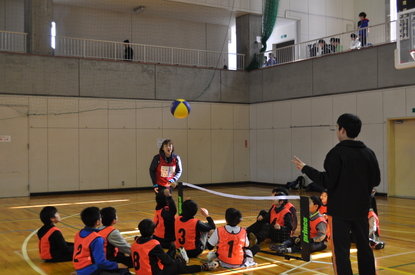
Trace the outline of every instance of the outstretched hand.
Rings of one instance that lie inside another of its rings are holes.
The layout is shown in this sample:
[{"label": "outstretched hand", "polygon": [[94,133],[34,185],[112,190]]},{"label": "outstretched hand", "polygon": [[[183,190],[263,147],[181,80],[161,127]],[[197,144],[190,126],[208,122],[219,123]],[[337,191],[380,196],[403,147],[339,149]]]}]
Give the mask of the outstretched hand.
[{"label": "outstretched hand", "polygon": [[296,166],[298,170],[299,168],[300,172],[302,169],[306,164],[299,159],[298,157],[294,156],[294,160],[291,160],[291,162],[293,162]]},{"label": "outstretched hand", "polygon": [[205,217],[208,217],[209,215],[209,213],[207,209],[205,208],[200,208],[201,215]]}]

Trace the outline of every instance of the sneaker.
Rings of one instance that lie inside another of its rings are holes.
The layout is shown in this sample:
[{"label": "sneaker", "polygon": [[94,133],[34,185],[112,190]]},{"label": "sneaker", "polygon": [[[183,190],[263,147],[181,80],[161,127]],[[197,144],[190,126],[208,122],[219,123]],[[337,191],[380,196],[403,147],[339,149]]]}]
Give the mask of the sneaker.
[{"label": "sneaker", "polygon": [[249,244],[248,248],[250,248],[256,244],[257,244],[257,239],[254,233],[250,232],[252,233],[249,233]]},{"label": "sneaker", "polygon": [[183,247],[180,247],[179,250],[179,254],[183,260],[187,263],[189,263],[189,258],[186,251]]},{"label": "sneaker", "polygon": [[384,242],[379,242],[375,244],[374,247],[376,250],[379,250],[384,248],[385,244]]},{"label": "sneaker", "polygon": [[285,245],[281,245],[271,244],[269,248],[273,251],[276,251],[276,253],[281,254],[289,253],[288,252],[288,250],[286,246]]},{"label": "sneaker", "polygon": [[209,253],[208,251],[207,258],[207,259],[209,262],[215,260],[213,259],[217,259],[217,255],[216,252],[212,251],[210,251]]},{"label": "sneaker", "polygon": [[202,266],[202,271],[206,271],[213,270],[219,268],[220,265],[218,261],[209,261],[211,262],[204,263]]}]

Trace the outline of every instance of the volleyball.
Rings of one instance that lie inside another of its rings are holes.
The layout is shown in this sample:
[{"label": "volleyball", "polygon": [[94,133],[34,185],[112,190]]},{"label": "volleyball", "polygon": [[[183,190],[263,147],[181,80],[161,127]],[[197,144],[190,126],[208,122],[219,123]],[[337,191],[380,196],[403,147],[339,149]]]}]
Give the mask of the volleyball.
[{"label": "volleyball", "polygon": [[171,108],[171,112],[174,117],[181,119],[185,118],[190,114],[191,110],[190,104],[186,101],[183,99],[178,99],[173,102],[172,103]]}]

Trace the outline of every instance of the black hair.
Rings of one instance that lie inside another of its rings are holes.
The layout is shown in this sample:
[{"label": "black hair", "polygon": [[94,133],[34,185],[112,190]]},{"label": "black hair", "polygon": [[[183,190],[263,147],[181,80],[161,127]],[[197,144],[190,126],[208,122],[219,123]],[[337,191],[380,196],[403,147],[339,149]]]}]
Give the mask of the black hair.
[{"label": "black hair", "polygon": [[130,43],[128,39],[123,41],[125,42],[123,43]]},{"label": "black hair", "polygon": [[152,236],[154,232],[155,226],[154,222],[150,219],[144,219],[138,224],[138,228],[140,231],[142,237],[150,237]]},{"label": "black hair", "polygon": [[289,191],[284,187],[280,186],[275,187],[272,191],[272,193],[276,193],[281,192],[288,196],[289,195]]},{"label": "black hair", "polygon": [[354,33],[353,32],[350,36],[350,37],[355,38],[357,38],[357,35]]},{"label": "black hair", "polygon": [[326,43],[325,40],[321,39],[317,42],[320,43],[324,43],[325,44]]},{"label": "black hair", "polygon": [[331,39],[330,37],[330,42],[332,42],[336,41],[336,38],[332,37]]},{"label": "black hair", "polygon": [[81,219],[86,226],[89,227],[94,227],[97,221],[101,219],[100,211],[98,207],[87,207],[89,208],[85,208],[81,213]]},{"label": "black hair", "polygon": [[327,189],[325,189],[321,191],[321,193],[325,193],[328,194],[328,193]]},{"label": "black hair", "polygon": [[361,12],[360,14],[359,12],[359,17],[363,16],[361,17],[365,18],[367,17],[365,16],[367,16],[365,12]]},{"label": "black hair", "polygon": [[198,210],[198,206],[196,202],[192,200],[185,200],[182,205],[182,216],[188,217],[192,217],[196,215]]},{"label": "black hair", "polygon": [[322,204],[322,203],[319,197],[314,195],[312,196],[310,196],[310,200],[312,201],[314,205],[318,205],[317,211],[318,210],[319,210]]},{"label": "black hair", "polygon": [[160,192],[156,194],[156,202],[158,206],[163,207],[167,205],[167,199],[164,193],[165,192]]},{"label": "black hair", "polygon": [[228,208],[225,213],[225,218],[228,225],[234,226],[238,225],[241,221],[242,219],[242,215],[240,211],[234,208]]},{"label": "black hair", "polygon": [[359,117],[355,115],[349,113],[345,113],[340,116],[337,121],[339,132],[343,127],[345,130],[348,138],[356,138],[359,134],[361,130],[362,123]]},{"label": "black hair", "polygon": [[116,211],[116,209],[112,207],[106,207],[102,209],[101,210],[100,212],[102,220],[102,224],[105,226],[110,226],[113,221],[114,220],[115,220],[117,216]]},{"label": "black hair", "polygon": [[163,141],[160,147],[159,151],[160,155],[163,151],[164,153],[163,149],[164,145],[168,145],[169,144],[173,145],[172,150],[172,154],[174,151],[174,147],[173,142],[169,139],[167,139]]},{"label": "black hair", "polygon": [[[277,192],[274,196],[286,196],[286,194],[285,193],[280,191],[281,192]],[[282,206],[283,206],[289,201],[286,199],[281,199],[283,202]]]},{"label": "black hair", "polygon": [[340,43],[340,38],[336,38],[335,41],[335,42]]},{"label": "black hair", "polygon": [[51,218],[54,218],[56,213],[58,212],[57,208],[53,206],[47,206],[43,208],[40,213],[40,218],[44,225],[48,225],[52,224]]}]

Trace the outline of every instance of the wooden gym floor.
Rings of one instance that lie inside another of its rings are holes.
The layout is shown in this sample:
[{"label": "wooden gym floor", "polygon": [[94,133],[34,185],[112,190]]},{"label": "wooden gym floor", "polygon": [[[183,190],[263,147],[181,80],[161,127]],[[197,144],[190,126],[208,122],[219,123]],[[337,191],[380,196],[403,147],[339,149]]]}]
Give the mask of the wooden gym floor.
[{"label": "wooden gym floor", "polygon": [[[14,274],[46,274],[55,275],[62,274],[69,275],[75,271],[71,262],[63,263],[45,263],[38,257],[36,230],[42,225],[39,219],[39,213],[43,206],[52,205],[58,208],[62,221],[58,226],[62,231],[67,241],[73,241],[73,237],[77,231],[83,227],[79,214],[85,207],[96,206],[100,208],[111,206],[116,207],[119,220],[116,226],[124,235],[128,242],[132,242],[134,236],[138,235],[137,226],[142,219],[153,217],[155,204],[153,191],[136,191],[132,192],[124,192],[43,196],[0,199],[0,248],[1,274],[9,275]],[[379,275],[386,274],[415,274],[415,200],[381,197],[377,197],[377,201],[381,231],[381,238],[386,244],[384,249],[374,251]],[[221,268],[211,272],[205,272],[201,274],[333,274],[331,263],[331,255],[329,247],[326,251],[313,253],[311,263],[298,260],[287,260],[282,257],[259,252],[255,257],[258,266],[246,269],[237,269],[233,270]],[[254,207],[224,198],[219,199],[215,195],[185,188],[185,197],[189,196],[197,202],[200,207],[206,207],[219,227],[224,225],[224,212],[226,208],[232,206],[242,211],[244,218],[241,226],[247,226],[253,222],[258,211],[265,207],[256,201]],[[252,185],[221,187],[207,187],[210,189],[225,193],[252,196],[269,196],[272,186],[260,186]],[[351,249],[351,258],[354,274],[358,274],[354,245]],[[197,259],[191,259],[190,264],[200,264],[206,260],[206,252]],[[260,245],[262,250],[269,250],[266,242]],[[316,193],[300,192],[305,196],[316,195]],[[197,217],[203,221],[203,217],[199,213]],[[291,195],[299,195],[294,190]],[[176,189],[173,196],[177,197]]]}]

